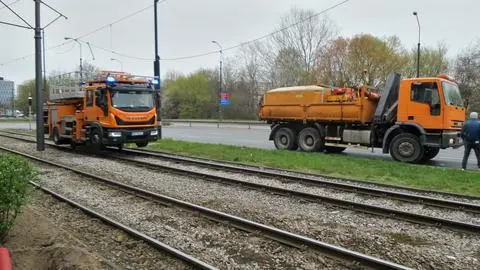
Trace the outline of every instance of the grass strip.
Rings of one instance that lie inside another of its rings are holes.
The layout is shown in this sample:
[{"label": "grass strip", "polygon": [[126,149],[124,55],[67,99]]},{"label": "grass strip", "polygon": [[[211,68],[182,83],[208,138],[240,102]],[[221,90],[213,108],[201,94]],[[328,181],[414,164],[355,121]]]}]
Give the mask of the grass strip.
[{"label": "grass strip", "polygon": [[480,173],[475,171],[462,171],[457,168],[449,168],[407,164],[370,158],[352,157],[341,154],[332,154],[310,153],[262,149],[225,145],[190,142],[168,139],[164,139],[149,145],[147,149],[187,155],[264,166],[293,170],[301,172],[315,173],[329,176],[345,178],[353,180],[365,180],[373,182],[412,187],[431,190],[471,195],[480,196]]}]

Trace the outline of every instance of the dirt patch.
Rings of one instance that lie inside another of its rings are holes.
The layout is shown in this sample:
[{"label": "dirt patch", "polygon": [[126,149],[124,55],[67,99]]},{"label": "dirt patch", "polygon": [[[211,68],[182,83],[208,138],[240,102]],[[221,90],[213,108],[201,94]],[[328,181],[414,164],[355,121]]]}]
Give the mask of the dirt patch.
[{"label": "dirt patch", "polygon": [[24,210],[24,214],[16,220],[13,230],[11,231],[7,240],[6,246],[11,251],[14,269],[94,269],[98,269],[105,268],[102,262],[94,255],[88,252],[86,248],[71,235],[59,228],[47,218],[35,212],[31,206],[26,206]]}]

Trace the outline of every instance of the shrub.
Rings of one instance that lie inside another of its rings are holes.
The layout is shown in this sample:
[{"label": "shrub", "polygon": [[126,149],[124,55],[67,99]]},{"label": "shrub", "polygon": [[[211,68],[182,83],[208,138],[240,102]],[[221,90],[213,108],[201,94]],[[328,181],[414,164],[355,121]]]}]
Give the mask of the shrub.
[{"label": "shrub", "polygon": [[4,243],[8,233],[12,227],[16,217],[21,213],[22,207],[26,201],[26,195],[28,188],[28,180],[34,180],[35,172],[29,163],[20,157],[8,155],[0,155],[0,243]]}]

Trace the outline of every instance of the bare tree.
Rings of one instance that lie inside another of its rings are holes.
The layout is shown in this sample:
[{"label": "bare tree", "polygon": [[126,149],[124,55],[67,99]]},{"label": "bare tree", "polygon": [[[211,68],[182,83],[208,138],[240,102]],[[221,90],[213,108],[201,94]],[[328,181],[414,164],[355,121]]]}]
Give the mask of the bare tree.
[{"label": "bare tree", "polygon": [[[292,75],[296,77],[299,84],[311,84],[316,82],[314,69],[320,62],[322,53],[336,32],[336,28],[328,17],[324,16],[317,16],[312,10],[292,9],[288,15],[282,17],[278,33],[272,36],[271,42],[277,51],[276,64],[280,70],[289,70]],[[284,72],[278,75],[283,76]]]},{"label": "bare tree", "polygon": [[470,110],[480,111],[480,41],[474,45],[464,50],[461,54],[457,56],[455,64],[455,78],[457,79],[463,98],[469,99],[469,105]]}]

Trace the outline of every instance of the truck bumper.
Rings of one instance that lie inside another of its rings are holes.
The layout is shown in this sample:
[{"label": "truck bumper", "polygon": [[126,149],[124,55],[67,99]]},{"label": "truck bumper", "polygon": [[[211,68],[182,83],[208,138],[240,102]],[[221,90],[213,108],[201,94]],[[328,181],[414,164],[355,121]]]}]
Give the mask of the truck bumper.
[{"label": "truck bumper", "polygon": [[442,135],[441,144],[441,148],[443,149],[451,147],[454,148],[458,148],[464,145],[463,141],[460,136],[460,132],[443,132]]},{"label": "truck bumper", "polygon": [[157,128],[150,128],[148,129],[123,129],[119,130],[119,129],[112,130],[104,129],[103,131],[102,144],[105,145],[117,145],[127,143],[149,142],[157,141],[159,137]]}]

